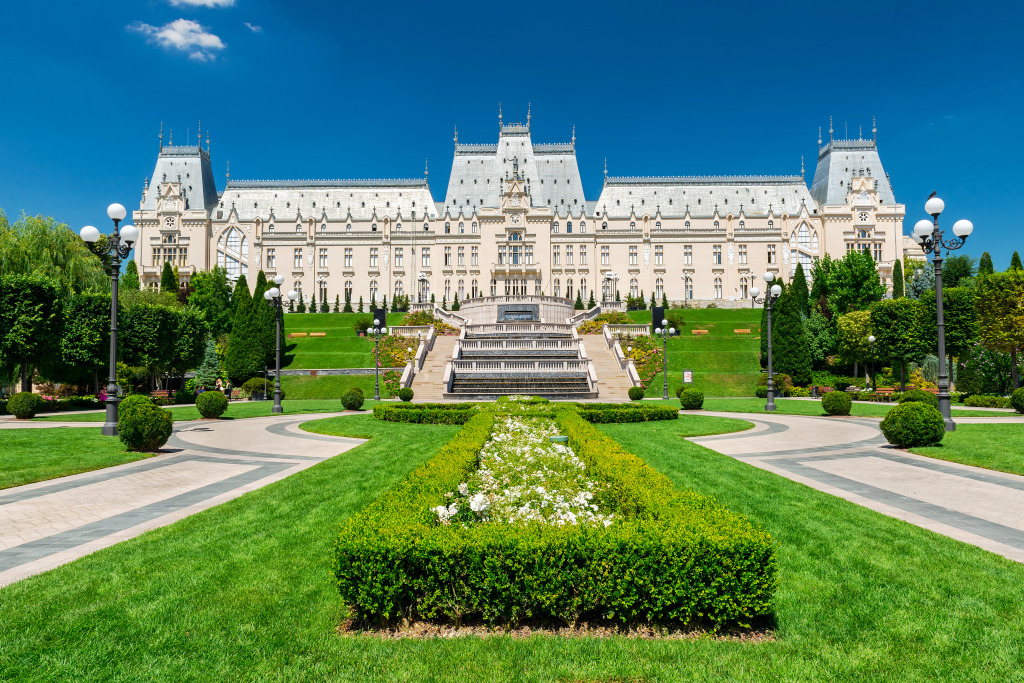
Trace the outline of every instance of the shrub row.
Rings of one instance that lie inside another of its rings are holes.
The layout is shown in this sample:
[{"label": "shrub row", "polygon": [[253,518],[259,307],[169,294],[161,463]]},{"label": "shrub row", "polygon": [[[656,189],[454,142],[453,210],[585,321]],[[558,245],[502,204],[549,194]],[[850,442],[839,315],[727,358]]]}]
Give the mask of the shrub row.
[{"label": "shrub row", "polygon": [[998,396],[994,396],[974,394],[967,397],[963,402],[965,406],[974,407],[1003,408],[1009,408],[1013,407],[1010,398]]},{"label": "shrub row", "polygon": [[333,569],[342,598],[365,624],[420,618],[459,622],[478,618],[490,624],[515,624],[525,620],[577,623],[582,620],[604,620],[622,623],[648,622],[747,626],[769,612],[777,580],[777,564],[773,539],[744,518],[695,493],[675,490],[671,482],[589,424],[572,406],[560,406],[555,412],[557,425],[586,465],[590,476],[608,484],[600,502],[618,518],[610,527],[541,524],[507,525],[483,523],[466,528],[439,525],[431,508],[444,502],[444,493],[454,490],[477,464],[478,452],[489,437],[495,416],[488,410],[478,412],[436,456],[358,514],[344,522],[335,549]]},{"label": "shrub row", "polygon": [[476,404],[404,404],[378,404],[372,409],[375,419],[394,422],[459,425],[465,424],[468,420],[476,414],[476,410],[470,410],[465,407],[477,408]]},{"label": "shrub row", "polygon": [[669,420],[678,419],[678,410],[672,406],[639,404],[611,404],[589,403],[576,403],[576,408],[580,416],[589,423],[624,423]]}]

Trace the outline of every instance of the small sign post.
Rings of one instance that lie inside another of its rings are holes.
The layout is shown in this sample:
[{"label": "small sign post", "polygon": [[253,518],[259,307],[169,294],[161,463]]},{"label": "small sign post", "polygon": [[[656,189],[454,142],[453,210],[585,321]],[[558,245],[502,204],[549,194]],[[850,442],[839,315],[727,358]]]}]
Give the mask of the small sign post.
[{"label": "small sign post", "polygon": [[684,384],[690,384],[692,387],[693,381],[693,373],[692,369],[683,369],[683,377],[682,379]]}]

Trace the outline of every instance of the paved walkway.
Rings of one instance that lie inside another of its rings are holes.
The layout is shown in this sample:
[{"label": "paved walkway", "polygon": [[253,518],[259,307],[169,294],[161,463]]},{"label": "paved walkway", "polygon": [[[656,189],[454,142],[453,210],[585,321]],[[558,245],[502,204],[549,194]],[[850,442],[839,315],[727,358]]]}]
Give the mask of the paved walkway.
[{"label": "paved walkway", "polygon": [[[0,490],[0,587],[25,578],[229,500],[286,477],[361,444],[364,440],[316,435],[301,431],[297,424],[338,414],[277,416],[226,421],[196,421],[175,423],[174,432],[160,455],[128,464],[8,489]],[[23,423],[19,425],[3,424],[0,428],[99,427],[96,423]]]},{"label": "paved walkway", "polygon": [[[915,455],[889,446],[878,428],[878,418],[840,418],[707,412],[711,415],[744,419],[756,424],[752,430],[733,434],[690,438],[696,443],[768,471],[894,517],[1024,563],[1024,477]],[[958,424],[999,423],[1020,423],[1019,418],[957,418]]]}]

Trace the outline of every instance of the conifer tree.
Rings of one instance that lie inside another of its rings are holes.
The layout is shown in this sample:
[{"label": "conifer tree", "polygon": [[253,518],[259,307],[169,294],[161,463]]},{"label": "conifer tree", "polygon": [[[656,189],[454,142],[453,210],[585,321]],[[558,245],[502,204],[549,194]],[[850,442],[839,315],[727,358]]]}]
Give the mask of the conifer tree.
[{"label": "conifer tree", "polygon": [[377,307],[376,305],[375,292],[370,294],[372,295],[371,296],[369,304],[369,310],[372,310],[371,311]]},{"label": "conifer tree", "polygon": [[352,313],[353,309],[351,303],[351,294],[346,290],[345,301],[342,311],[346,313]]},{"label": "conifer tree", "polygon": [[447,304],[447,300],[446,295],[443,295],[442,300],[442,310],[448,310]]},{"label": "conifer tree", "polygon": [[656,308],[657,304],[654,292],[653,291],[651,296],[650,303],[650,307],[651,309]]},{"label": "conifer tree", "polygon": [[784,287],[781,295],[773,306],[772,333],[773,355],[773,371],[790,375],[795,385],[804,386],[810,383],[812,366],[810,346],[806,330],[800,315],[800,302],[792,287]]},{"label": "conifer tree", "polygon": [[233,322],[238,305],[241,301],[250,301],[251,298],[245,274],[241,274],[233,285],[230,304],[231,318]]},{"label": "conifer tree", "polygon": [[436,302],[434,293],[431,293],[430,302],[431,304],[435,304]]},{"label": "conifer tree", "polygon": [[304,295],[300,290],[298,299],[297,312],[300,313],[306,313],[307,310],[304,301]]},{"label": "conifer tree", "polygon": [[577,290],[577,296],[574,305],[574,310],[584,310],[584,305],[581,297],[581,293]]},{"label": "conifer tree", "polygon": [[340,305],[340,296],[336,294],[336,298],[334,303],[333,312],[338,314],[341,310]]},{"label": "conifer tree", "polygon": [[252,299],[250,317],[250,325],[251,343],[249,351],[251,355],[250,366],[260,369],[264,368],[272,363],[275,351],[276,339],[275,311],[272,305],[264,296],[265,291],[271,288],[273,284],[267,280],[265,273],[261,269],[257,275]]},{"label": "conifer tree", "polygon": [[666,309],[670,308],[669,307],[669,306],[666,293],[663,292],[661,306]]},{"label": "conifer tree", "polygon": [[588,303],[588,310],[595,308],[597,304],[596,303],[593,291],[591,289],[590,296]]},{"label": "conifer tree", "polygon": [[308,313],[317,313],[317,307],[315,294],[311,295],[310,305],[308,309]]},{"label": "conifer tree", "polygon": [[294,313],[295,311],[295,301],[291,299],[289,299],[288,304],[288,312],[290,313]]},{"label": "conifer tree", "polygon": [[981,256],[978,267],[978,276],[994,273],[993,263],[990,254],[986,251]]},{"label": "conifer tree", "polygon": [[323,301],[321,302],[320,307],[320,313],[330,313],[330,305],[325,297]]},{"label": "conifer tree", "polygon": [[[390,311],[393,312],[398,312],[398,303],[399,297],[397,294],[393,299]],[[386,307],[386,296],[385,298],[385,309]]]},{"label": "conifer tree", "polygon": [[254,355],[253,350],[254,346],[258,347],[259,341],[256,334],[258,322],[251,314],[253,310],[253,299],[242,275],[236,284],[233,297],[234,315],[225,362],[229,378],[236,386],[255,376],[262,366],[262,362],[254,366],[253,361]]},{"label": "conifer tree", "polygon": [[903,272],[901,259],[896,259],[893,267],[893,271],[892,275],[893,279],[893,284],[892,299],[904,298],[905,294],[905,282]]},{"label": "conifer tree", "polygon": [[161,278],[161,284],[160,288],[162,292],[178,293],[178,284],[169,261],[165,261],[162,271]]},{"label": "conifer tree", "polygon": [[364,305],[363,298],[364,297],[360,296],[359,299],[357,311],[359,313],[363,313],[364,311]]},{"label": "conifer tree", "polygon": [[459,311],[461,306],[460,305],[458,297],[458,293],[457,292],[454,294],[452,306],[452,311]]},{"label": "conifer tree", "polygon": [[1024,270],[1024,266],[1021,261],[1018,251],[1015,250],[1013,253],[1010,264],[1009,270],[1012,271],[1016,270],[1017,271]]},{"label": "conifer tree", "polygon": [[196,387],[202,385],[208,388],[212,388],[220,374],[219,362],[218,362],[215,343],[213,339],[209,339],[205,346],[203,359],[199,367],[196,371],[194,381]]},{"label": "conifer tree", "polygon": [[639,296],[636,301],[636,306],[638,310],[646,310],[646,303],[644,295],[643,290],[641,290]]},{"label": "conifer tree", "polygon": [[[382,299],[382,301],[381,308],[387,311],[388,309],[387,298],[385,294]],[[371,308],[375,308],[375,306],[371,305]],[[373,304],[372,300],[371,304]]]},{"label": "conifer tree", "polygon": [[809,302],[809,292],[806,277],[801,263],[798,263],[794,273],[791,285],[795,299],[798,305],[798,310],[802,315],[806,317],[810,315]]},{"label": "conifer tree", "polygon": [[127,261],[124,274],[121,276],[119,284],[120,289],[125,290],[139,291],[141,287],[137,265],[134,259]]}]

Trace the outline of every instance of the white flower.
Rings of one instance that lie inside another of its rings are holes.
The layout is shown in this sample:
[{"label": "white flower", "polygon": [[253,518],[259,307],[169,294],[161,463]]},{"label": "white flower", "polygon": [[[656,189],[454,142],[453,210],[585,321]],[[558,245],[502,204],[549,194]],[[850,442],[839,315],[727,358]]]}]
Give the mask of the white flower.
[{"label": "white flower", "polygon": [[473,512],[478,513],[487,509],[488,505],[484,494],[479,493],[470,498],[470,507]]},{"label": "white flower", "polygon": [[465,482],[458,484],[458,492],[463,496],[468,496],[469,491],[468,486]]}]

